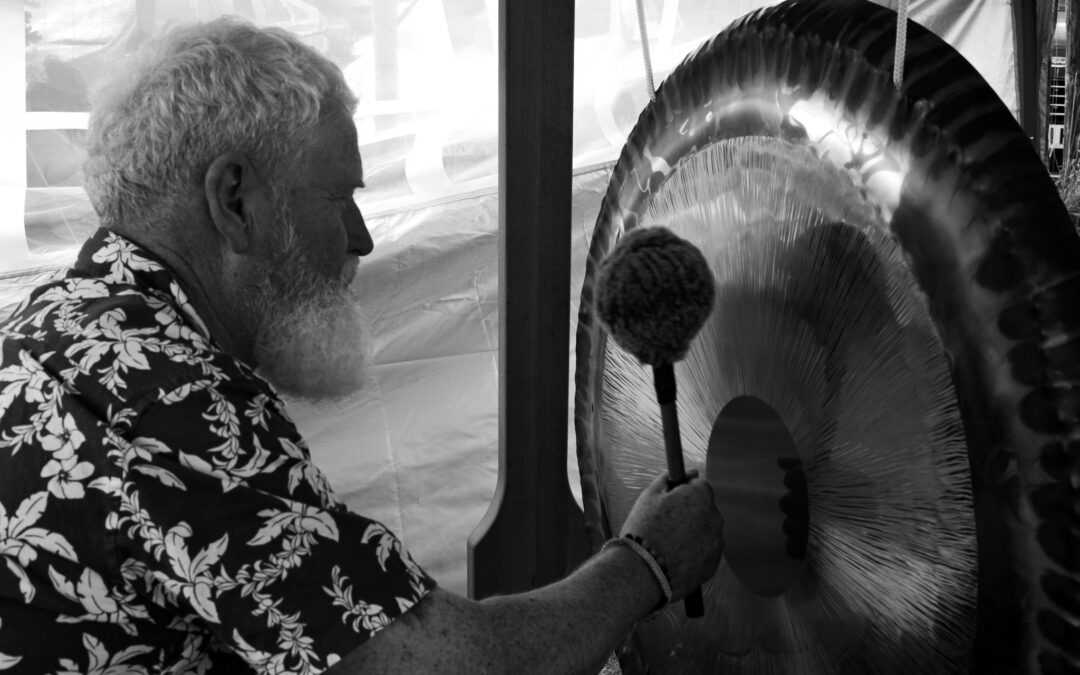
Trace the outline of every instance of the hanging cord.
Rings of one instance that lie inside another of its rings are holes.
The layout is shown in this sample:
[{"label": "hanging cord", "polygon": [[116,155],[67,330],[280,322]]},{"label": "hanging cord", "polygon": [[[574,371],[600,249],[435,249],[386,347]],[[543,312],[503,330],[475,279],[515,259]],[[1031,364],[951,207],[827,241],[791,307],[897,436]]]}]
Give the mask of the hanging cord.
[{"label": "hanging cord", "polygon": [[636,5],[639,29],[646,80],[646,88],[650,101],[656,101],[650,50],[647,33],[644,8],[644,0],[636,0]]},{"label": "hanging cord", "polygon": [[907,28],[908,10],[908,0],[900,0],[897,15],[897,23],[895,43],[895,55],[893,75],[894,86],[898,91],[902,85],[904,70],[904,63],[906,55]]}]

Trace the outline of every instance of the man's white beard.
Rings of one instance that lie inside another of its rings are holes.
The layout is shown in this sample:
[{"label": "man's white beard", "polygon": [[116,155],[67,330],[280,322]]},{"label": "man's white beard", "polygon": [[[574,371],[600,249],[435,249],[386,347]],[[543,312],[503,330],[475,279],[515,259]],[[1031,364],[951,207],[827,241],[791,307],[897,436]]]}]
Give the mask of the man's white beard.
[{"label": "man's white beard", "polygon": [[253,348],[253,355],[261,375],[283,393],[301,398],[317,400],[341,398],[362,388],[369,355],[364,318],[354,293],[350,289],[344,269],[333,279],[315,272],[301,249],[291,225],[287,223],[289,230],[283,253],[267,266],[265,280],[257,289],[253,300],[254,312],[260,323]]}]

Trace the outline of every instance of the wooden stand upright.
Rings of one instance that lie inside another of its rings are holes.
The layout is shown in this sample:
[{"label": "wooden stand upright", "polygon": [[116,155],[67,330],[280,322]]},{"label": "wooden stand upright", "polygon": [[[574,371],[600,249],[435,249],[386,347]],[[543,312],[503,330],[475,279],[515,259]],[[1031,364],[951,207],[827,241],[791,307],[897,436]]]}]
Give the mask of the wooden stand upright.
[{"label": "wooden stand upright", "polygon": [[500,235],[499,474],[494,499],[468,542],[468,592],[474,599],[529,590],[556,581],[586,556],[583,515],[573,498],[567,479],[567,447],[571,214],[574,0],[499,0],[500,105],[499,200]]}]

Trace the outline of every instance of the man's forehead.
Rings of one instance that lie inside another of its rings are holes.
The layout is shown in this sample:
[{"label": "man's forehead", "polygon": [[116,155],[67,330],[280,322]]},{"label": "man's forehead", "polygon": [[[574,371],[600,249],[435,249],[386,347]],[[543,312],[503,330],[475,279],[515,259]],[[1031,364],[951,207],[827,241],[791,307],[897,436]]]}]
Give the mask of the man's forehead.
[{"label": "man's forehead", "polygon": [[363,183],[363,167],[358,145],[356,128],[351,118],[343,111],[332,111],[320,122],[312,144],[307,153],[309,168],[316,176],[326,179],[333,179],[337,182],[359,185]]}]

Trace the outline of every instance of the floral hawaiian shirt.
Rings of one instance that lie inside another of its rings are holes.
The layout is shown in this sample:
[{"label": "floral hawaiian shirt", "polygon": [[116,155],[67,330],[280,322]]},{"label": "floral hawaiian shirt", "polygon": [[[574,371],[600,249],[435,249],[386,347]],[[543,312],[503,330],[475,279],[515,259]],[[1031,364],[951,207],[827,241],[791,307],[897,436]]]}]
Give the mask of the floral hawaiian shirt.
[{"label": "floral hawaiian shirt", "polygon": [[217,346],[171,273],[153,256],[117,234],[100,231],[86,243],[74,268],[61,280],[40,286],[0,328],[0,672],[116,675],[170,673],[320,673],[414,605],[435,586],[385,526],[347,511],[335,498],[271,385]]}]

